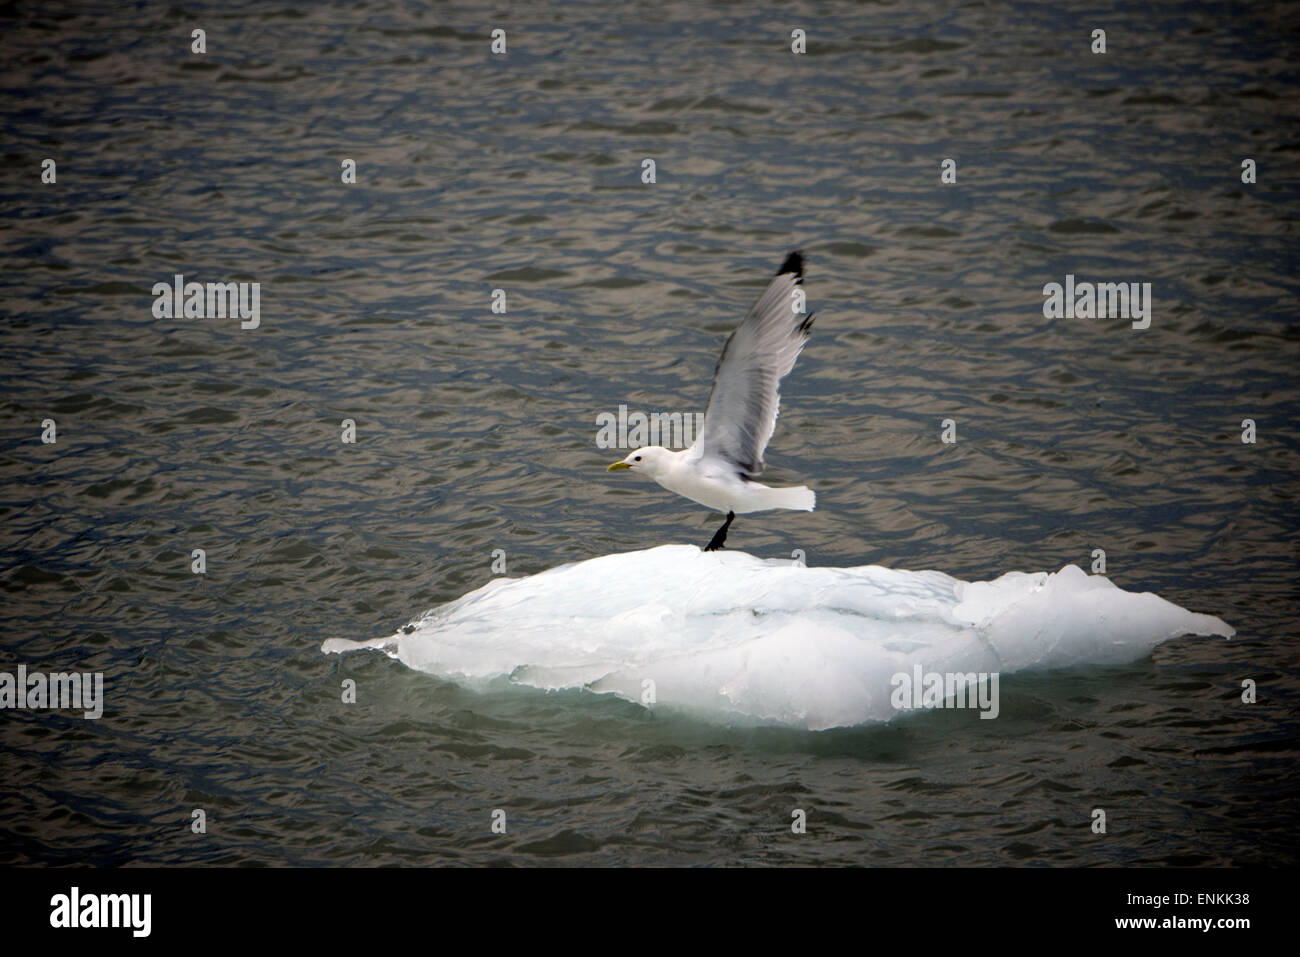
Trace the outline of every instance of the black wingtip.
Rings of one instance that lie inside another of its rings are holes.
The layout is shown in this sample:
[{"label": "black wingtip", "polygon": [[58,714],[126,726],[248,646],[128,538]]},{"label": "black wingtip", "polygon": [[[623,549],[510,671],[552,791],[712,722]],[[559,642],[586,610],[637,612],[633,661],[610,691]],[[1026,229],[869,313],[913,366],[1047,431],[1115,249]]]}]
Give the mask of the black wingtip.
[{"label": "black wingtip", "polygon": [[776,275],[779,276],[792,273],[799,278],[803,278],[804,262],[804,258],[801,251],[796,250],[789,253],[777,271]]}]

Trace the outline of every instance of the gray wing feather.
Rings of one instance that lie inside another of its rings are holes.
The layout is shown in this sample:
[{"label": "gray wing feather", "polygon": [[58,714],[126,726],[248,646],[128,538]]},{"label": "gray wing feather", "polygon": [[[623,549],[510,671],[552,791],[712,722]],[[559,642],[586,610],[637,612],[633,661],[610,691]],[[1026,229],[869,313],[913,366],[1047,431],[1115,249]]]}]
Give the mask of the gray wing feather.
[{"label": "gray wing feather", "polygon": [[813,318],[792,311],[793,291],[802,284],[802,256],[797,252],[791,253],[746,317],[728,339],[717,364],[704,422],[694,449],[698,455],[719,456],[735,465],[740,473],[754,477],[764,469],[763,454],[773,432],[779,408],[779,382],[792,369],[810,333]]}]

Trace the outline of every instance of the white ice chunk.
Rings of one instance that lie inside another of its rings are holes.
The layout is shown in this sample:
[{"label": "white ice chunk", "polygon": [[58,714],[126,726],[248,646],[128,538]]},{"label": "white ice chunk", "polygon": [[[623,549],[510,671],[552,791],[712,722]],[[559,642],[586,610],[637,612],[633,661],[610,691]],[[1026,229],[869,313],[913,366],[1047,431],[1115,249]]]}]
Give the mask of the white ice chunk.
[{"label": "white ice chunk", "polygon": [[1090,664],[1122,664],[1140,659],[1165,640],[1184,634],[1233,636],[1234,630],[1216,617],[1189,612],[1151,593],[1129,593],[1070,564],[1054,574],[1010,572],[992,581],[967,583],[936,571],[911,572],[877,567],[806,567],[732,551],[707,553],[692,545],[668,545],[564,565],[521,579],[497,579],[428,613],[390,637],[359,642],[331,638],[321,651],[338,653],[366,648],[384,651],[414,669],[480,688],[499,678],[541,689],[583,688],[640,702],[650,680],[657,706],[716,720],[775,723],[813,730],[890,720],[900,713],[891,703],[891,677],[921,665],[925,672],[1012,672]]}]

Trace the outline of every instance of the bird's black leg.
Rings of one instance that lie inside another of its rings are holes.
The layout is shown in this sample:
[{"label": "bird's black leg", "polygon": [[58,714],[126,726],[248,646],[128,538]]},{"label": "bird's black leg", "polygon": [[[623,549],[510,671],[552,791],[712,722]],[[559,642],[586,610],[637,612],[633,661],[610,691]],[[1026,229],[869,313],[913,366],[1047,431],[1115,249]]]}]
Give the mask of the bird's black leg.
[{"label": "bird's black leg", "polygon": [[725,543],[728,529],[735,517],[734,511],[729,511],[726,520],[718,530],[703,551],[707,552],[717,550],[723,548]]}]

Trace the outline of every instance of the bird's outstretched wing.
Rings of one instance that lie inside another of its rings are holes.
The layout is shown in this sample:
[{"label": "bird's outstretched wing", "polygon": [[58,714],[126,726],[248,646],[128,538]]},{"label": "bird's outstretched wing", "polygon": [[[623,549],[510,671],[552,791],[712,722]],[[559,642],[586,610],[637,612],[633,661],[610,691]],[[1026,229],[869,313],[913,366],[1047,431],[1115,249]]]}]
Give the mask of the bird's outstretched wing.
[{"label": "bird's outstretched wing", "polygon": [[697,456],[718,456],[735,465],[740,474],[756,477],[764,468],[762,455],[773,432],[779,408],[779,382],[792,369],[810,333],[814,316],[795,312],[794,290],[803,284],[803,256],[797,250],[788,255],[762,295],[727,341],[716,366],[709,402],[701,431],[691,451]]}]

